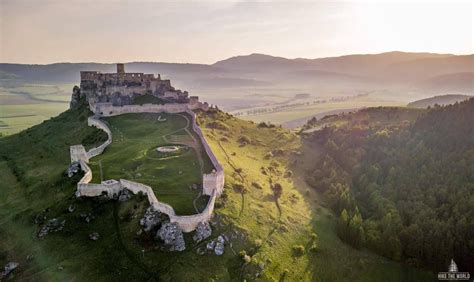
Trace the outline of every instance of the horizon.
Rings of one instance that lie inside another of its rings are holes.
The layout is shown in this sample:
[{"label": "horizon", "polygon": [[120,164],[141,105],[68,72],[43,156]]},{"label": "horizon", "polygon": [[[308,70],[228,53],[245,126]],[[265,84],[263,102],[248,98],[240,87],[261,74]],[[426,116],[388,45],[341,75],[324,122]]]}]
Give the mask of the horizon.
[{"label": "horizon", "polygon": [[[209,64],[241,54],[257,53],[286,58],[319,58],[336,57],[357,54],[376,54],[400,50],[404,52],[466,55],[474,53],[473,18],[474,3],[467,1],[437,1],[433,3],[421,0],[413,2],[369,1],[302,1],[295,5],[289,2],[267,1],[243,1],[193,2],[141,1],[135,2],[124,0],[98,2],[73,0],[66,3],[56,1],[0,0],[0,19],[0,59],[1,63],[39,64],[93,62],[110,63],[119,61]],[[89,9],[87,3],[94,5],[94,9]]]},{"label": "horizon", "polygon": [[331,58],[338,58],[352,56],[362,56],[381,55],[394,53],[409,54],[427,54],[447,56],[470,56],[474,55],[474,53],[464,53],[460,54],[448,53],[420,52],[416,52],[393,50],[394,51],[389,51],[377,53],[361,53],[345,54],[332,56],[316,57],[312,58],[304,57],[286,57],[268,54],[260,53],[254,53],[235,55],[225,58],[220,59],[214,62],[208,63],[200,63],[165,61],[110,61],[106,62],[94,61],[79,61],[75,62],[71,61],[62,61],[47,63],[26,63],[4,62],[0,62],[0,64],[6,64],[29,65],[42,65],[65,64],[114,64],[121,63],[125,64],[138,63],[150,63],[173,64],[180,64],[203,65],[213,65],[219,62],[234,58],[241,57],[246,57],[254,55],[259,55],[271,57],[276,58],[281,58],[289,60],[315,60]]}]

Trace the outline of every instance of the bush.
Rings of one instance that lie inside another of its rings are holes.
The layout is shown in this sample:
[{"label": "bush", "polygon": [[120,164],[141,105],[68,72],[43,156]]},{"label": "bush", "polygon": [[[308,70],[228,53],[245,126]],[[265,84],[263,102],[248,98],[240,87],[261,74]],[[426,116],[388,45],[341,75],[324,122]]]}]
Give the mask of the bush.
[{"label": "bush", "polygon": [[273,167],[276,168],[280,166],[280,163],[276,161],[272,161],[270,164],[272,168]]},{"label": "bush", "polygon": [[316,243],[312,245],[309,250],[310,252],[314,253],[318,252],[319,248],[317,244]]},{"label": "bush", "polygon": [[225,142],[230,142],[230,140],[226,137],[222,137],[221,136],[220,141]]},{"label": "bush", "polygon": [[264,155],[264,159],[267,160],[271,159],[273,156],[272,152],[269,152]]},{"label": "bush", "polygon": [[254,243],[254,244],[256,248],[260,248],[262,246],[263,242],[261,239],[256,239]]},{"label": "bush", "polygon": [[229,128],[227,125],[220,121],[214,121],[207,124],[208,129],[209,128],[222,130],[226,131],[230,129]]},{"label": "bush", "polygon": [[239,193],[244,193],[245,191],[245,186],[241,183],[237,183],[233,184],[233,187],[234,191],[238,192]]},{"label": "bush", "polygon": [[249,255],[245,255],[244,254],[243,259],[246,264],[250,263],[252,259],[251,258]]},{"label": "bush", "polygon": [[242,144],[249,144],[251,143],[251,139],[247,136],[246,135],[242,135],[238,138],[238,142]]},{"label": "bush", "polygon": [[292,249],[295,256],[301,256],[305,253],[305,249],[303,245],[294,245]]},{"label": "bush", "polygon": [[253,182],[251,183],[252,187],[253,187],[257,189],[260,189],[260,191],[263,187],[257,182]]},{"label": "bush", "polygon": [[291,170],[287,170],[284,174],[285,179],[286,178],[289,178],[293,176],[293,172]]}]

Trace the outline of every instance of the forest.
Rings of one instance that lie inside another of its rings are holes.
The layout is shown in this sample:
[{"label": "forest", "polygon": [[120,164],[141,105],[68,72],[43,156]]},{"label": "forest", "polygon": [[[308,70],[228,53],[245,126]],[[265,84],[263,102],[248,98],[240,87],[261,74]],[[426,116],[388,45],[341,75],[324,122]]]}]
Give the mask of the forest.
[{"label": "forest", "polygon": [[368,108],[355,113],[332,116],[318,121],[312,120],[309,126],[320,126],[320,129],[304,136],[307,153],[318,148],[324,152],[306,173],[306,182],[326,198],[331,208],[339,217],[337,233],[342,240],[356,248],[367,248],[393,260],[402,261],[417,267],[429,268],[438,271],[445,271],[451,259],[455,259],[460,271],[474,271],[474,99],[448,106],[436,106],[423,110],[400,108]]}]

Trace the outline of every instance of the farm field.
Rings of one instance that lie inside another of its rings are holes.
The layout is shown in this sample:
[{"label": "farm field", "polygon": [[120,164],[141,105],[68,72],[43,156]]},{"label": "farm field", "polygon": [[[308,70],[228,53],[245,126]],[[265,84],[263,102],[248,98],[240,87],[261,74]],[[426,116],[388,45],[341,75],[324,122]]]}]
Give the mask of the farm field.
[{"label": "farm field", "polygon": [[0,134],[5,135],[9,135],[30,127],[59,114],[68,108],[71,94],[72,84],[43,84],[21,83],[13,80],[0,80]]},{"label": "farm field", "polygon": [[[93,171],[93,182],[110,179],[125,179],[145,184],[151,186],[159,200],[172,206],[178,215],[188,215],[197,213],[203,210],[207,203],[207,196],[201,196],[202,172],[208,173],[212,171],[212,164],[199,143],[195,143],[194,139],[187,133],[192,130],[189,121],[189,117],[182,114],[127,114],[114,117],[104,118],[112,131],[112,143],[103,154],[91,159],[91,167]],[[179,150],[175,152],[162,153],[155,150],[161,146],[178,146]],[[193,144],[199,151],[192,148]]]}]

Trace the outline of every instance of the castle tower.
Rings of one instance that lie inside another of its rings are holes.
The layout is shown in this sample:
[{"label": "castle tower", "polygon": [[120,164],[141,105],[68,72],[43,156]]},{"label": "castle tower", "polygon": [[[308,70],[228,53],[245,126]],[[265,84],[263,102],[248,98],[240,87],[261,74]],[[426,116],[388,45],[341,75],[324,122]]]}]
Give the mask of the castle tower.
[{"label": "castle tower", "polygon": [[121,74],[125,73],[124,66],[124,64],[122,63],[118,63],[117,66],[117,73]]}]

